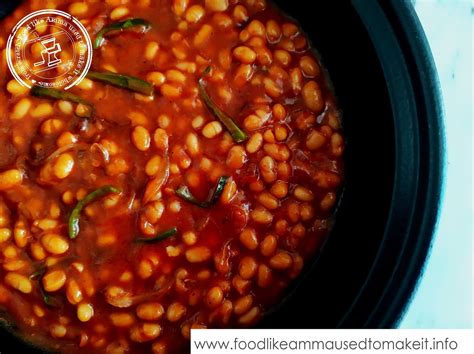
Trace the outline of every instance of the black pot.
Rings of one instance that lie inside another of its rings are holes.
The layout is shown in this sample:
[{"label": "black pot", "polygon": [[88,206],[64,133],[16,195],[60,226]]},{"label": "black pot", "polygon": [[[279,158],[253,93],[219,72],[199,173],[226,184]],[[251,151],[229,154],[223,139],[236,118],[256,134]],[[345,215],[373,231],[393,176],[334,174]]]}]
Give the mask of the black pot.
[{"label": "black pot", "polygon": [[[344,113],[344,127],[347,140],[346,159],[346,186],[341,198],[334,228],[324,247],[281,305],[274,309],[259,326],[268,328],[387,328],[396,326],[408,303],[419,279],[429,250],[438,217],[444,177],[445,148],[441,98],[437,76],[430,50],[420,24],[411,4],[404,0],[348,0],[311,2],[277,0],[281,9],[299,21],[319,52],[334,84],[335,92]],[[12,351],[17,349],[24,353],[32,352],[3,331],[0,335],[0,343],[7,343]],[[1,1],[0,18],[10,2]]]}]

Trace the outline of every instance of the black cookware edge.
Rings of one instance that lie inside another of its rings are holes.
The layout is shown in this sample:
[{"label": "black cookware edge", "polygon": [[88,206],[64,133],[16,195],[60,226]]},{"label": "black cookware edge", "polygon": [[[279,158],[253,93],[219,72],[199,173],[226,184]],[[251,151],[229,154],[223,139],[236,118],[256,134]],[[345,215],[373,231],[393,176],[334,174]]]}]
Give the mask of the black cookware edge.
[{"label": "black cookware edge", "polygon": [[[431,51],[422,27],[411,3],[404,0],[379,1],[353,0],[353,5],[364,23],[373,42],[380,60],[388,86],[394,115],[396,152],[396,162],[395,181],[392,204],[384,240],[367,280],[347,313],[340,323],[339,327],[351,327],[354,318],[368,316],[364,326],[368,328],[383,328],[394,327],[398,324],[409,304],[422,274],[431,247],[439,216],[443,194],[445,170],[445,142],[442,101],[438,77]],[[395,256],[391,250],[392,243],[397,244],[402,236],[406,235],[402,251],[396,255],[398,259],[389,281],[385,285],[383,296],[377,299],[371,298],[372,290],[380,286],[379,271],[387,260]],[[409,129],[407,117],[418,117]]]}]

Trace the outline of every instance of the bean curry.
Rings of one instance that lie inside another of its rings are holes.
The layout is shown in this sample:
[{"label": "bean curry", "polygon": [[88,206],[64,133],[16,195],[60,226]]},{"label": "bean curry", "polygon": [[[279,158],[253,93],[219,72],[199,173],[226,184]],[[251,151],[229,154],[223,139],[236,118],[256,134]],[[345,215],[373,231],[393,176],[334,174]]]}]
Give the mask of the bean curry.
[{"label": "bean curry", "polygon": [[[0,287],[0,315],[15,324],[26,340],[60,353],[187,353],[191,328],[252,327],[279,299],[327,237],[342,181],[344,141],[341,129],[341,117],[325,72],[300,27],[266,0],[28,0],[0,23]],[[64,10],[79,19],[90,34],[94,48],[92,68],[83,82],[67,91],[35,87],[30,90],[14,80],[5,62],[6,42],[13,25],[29,13],[46,7]]]}]

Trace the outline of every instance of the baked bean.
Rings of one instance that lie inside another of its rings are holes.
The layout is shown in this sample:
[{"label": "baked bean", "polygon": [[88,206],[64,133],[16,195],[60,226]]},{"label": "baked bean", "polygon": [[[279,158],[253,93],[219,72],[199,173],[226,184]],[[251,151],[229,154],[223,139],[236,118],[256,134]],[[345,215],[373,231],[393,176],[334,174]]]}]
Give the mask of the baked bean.
[{"label": "baked bean", "polygon": [[13,108],[13,110],[10,116],[10,119],[15,120],[19,120],[24,118],[28,113],[32,105],[31,99],[25,98],[20,99]]},{"label": "baked bean", "polygon": [[213,121],[205,125],[202,131],[203,136],[209,139],[211,139],[215,137],[221,133],[222,131],[222,124],[217,121]]},{"label": "baked bean", "polygon": [[217,286],[210,288],[207,293],[206,298],[206,303],[208,307],[214,308],[220,305],[222,302],[224,298],[224,294],[221,288]]},{"label": "baked bean", "polygon": [[34,118],[43,118],[51,115],[52,113],[53,115],[53,108],[51,104],[47,103],[42,103],[35,107],[31,112],[31,116]]},{"label": "baked bean", "polygon": [[265,38],[266,34],[266,29],[263,23],[258,20],[254,20],[250,22],[246,29],[252,37],[253,36],[258,36],[264,38]]},{"label": "baked bean", "polygon": [[60,179],[63,179],[69,176],[72,171],[74,167],[74,159],[71,154],[67,153],[64,153],[59,156],[54,164],[53,169],[55,176]]},{"label": "baked bean", "polygon": [[192,122],[192,127],[196,130],[200,129],[203,126],[205,121],[203,117],[202,116],[198,116],[194,118]]},{"label": "baked bean", "polygon": [[67,240],[63,237],[59,235],[55,234],[50,234],[46,233],[41,239],[42,246],[49,252],[55,255],[59,255],[63,254],[68,251],[69,247],[69,244]]},{"label": "baked bean", "polygon": [[282,199],[287,196],[288,192],[288,184],[282,181],[276,181],[272,186],[270,192],[277,198]]},{"label": "baked bean", "polygon": [[286,67],[290,65],[291,61],[291,54],[289,53],[285,50],[275,50],[274,55],[274,59],[280,63],[283,67]]},{"label": "baked bean", "polygon": [[243,6],[241,5],[237,5],[234,7],[233,14],[234,19],[238,24],[242,24],[248,21],[249,18],[247,9]]},{"label": "baked bean", "polygon": [[248,293],[251,282],[248,280],[243,279],[240,275],[237,275],[233,277],[232,281],[232,285],[235,289],[240,295],[243,295]]},{"label": "baked bean", "polygon": [[273,106],[272,111],[274,117],[279,120],[283,120],[286,116],[286,111],[285,107],[281,104],[277,104]]},{"label": "baked bean", "polygon": [[258,129],[265,123],[265,119],[254,114],[247,116],[244,121],[244,125],[246,129],[250,131]]},{"label": "baked bean", "polygon": [[270,43],[275,43],[279,41],[281,37],[281,29],[279,25],[276,21],[272,20],[269,20],[266,25],[266,28],[267,38]]},{"label": "baked bean", "polygon": [[19,220],[15,223],[14,234],[14,238],[15,242],[18,247],[22,248],[26,246],[28,242],[28,231],[25,224],[23,220]]},{"label": "baked bean", "polygon": [[291,235],[296,237],[297,238],[303,238],[306,232],[306,230],[302,224],[301,223],[296,225],[291,229]]},{"label": "baked bean", "polygon": [[137,273],[139,277],[143,279],[147,279],[151,277],[152,276],[156,266],[152,259],[142,259],[138,265]]},{"label": "baked bean", "polygon": [[160,72],[158,72],[154,71],[156,72],[151,72],[147,74],[146,79],[155,86],[158,87],[164,84],[166,80],[166,78],[164,74]]},{"label": "baked bean", "polygon": [[164,151],[168,149],[169,139],[168,140],[168,135],[164,129],[160,128],[156,129],[154,133],[153,138],[154,143],[157,148]]},{"label": "baked bean", "polygon": [[145,320],[152,321],[160,319],[163,315],[164,314],[164,310],[163,306],[159,303],[143,303],[138,306],[136,310],[137,314],[137,316],[141,319]]},{"label": "baked bean", "polygon": [[288,132],[286,128],[283,126],[278,126],[276,127],[275,128],[275,133],[274,133],[276,140],[281,142],[286,140],[288,136]]},{"label": "baked bean", "polygon": [[117,327],[124,328],[128,328],[132,326],[135,321],[135,319],[133,315],[129,313],[121,312],[117,312],[115,313],[111,313],[110,315],[110,319],[112,324]]},{"label": "baked bean", "polygon": [[146,60],[150,61],[154,59],[158,52],[159,48],[159,44],[156,42],[152,41],[147,44],[145,48],[145,52],[144,56]]},{"label": "baked bean", "polygon": [[294,195],[298,200],[308,202],[314,200],[314,196],[312,192],[308,189],[304,187],[300,186],[297,186],[294,191],[293,193]]},{"label": "baked bean", "polygon": [[60,147],[61,147],[77,143],[78,139],[76,135],[75,135],[70,132],[65,132],[61,134],[56,141],[57,146]]},{"label": "baked bean", "polygon": [[241,315],[248,312],[250,309],[253,303],[253,299],[252,295],[241,296],[235,303],[234,306],[234,313],[237,315]]},{"label": "baked bean", "polygon": [[8,82],[6,88],[9,93],[15,96],[19,96],[27,94],[29,91],[30,90],[26,87],[20,84],[17,80],[13,79]]},{"label": "baked bean", "polygon": [[27,266],[27,262],[22,260],[12,259],[14,260],[8,260],[3,264],[3,268],[8,271],[18,271],[26,267]]},{"label": "baked bean", "polygon": [[12,272],[8,272],[10,273],[7,273],[4,279],[5,283],[12,287],[13,288],[25,294],[28,294],[32,292],[33,287],[31,281],[26,277],[18,273]]},{"label": "baked bean", "polygon": [[300,69],[298,68],[294,68],[289,71],[291,85],[292,89],[295,94],[299,94],[302,90],[303,82],[303,76]]},{"label": "baked bean", "polygon": [[256,306],[249,311],[245,314],[240,317],[238,321],[239,324],[244,325],[249,325],[256,322],[258,318],[260,315],[260,309]]},{"label": "baked bean", "polygon": [[130,331],[130,339],[136,342],[143,343],[157,338],[161,333],[161,327],[159,324],[149,323],[145,323],[138,326],[134,326]]},{"label": "baked bean", "polygon": [[250,279],[254,277],[257,271],[258,265],[256,261],[252,257],[246,256],[240,261],[239,268],[239,273],[242,278],[246,280]]},{"label": "baked bean", "polygon": [[148,176],[152,176],[156,175],[159,171],[162,164],[162,159],[161,157],[157,155],[158,156],[154,156],[149,160],[148,161],[145,167],[145,171]]},{"label": "baked bean", "polygon": [[189,7],[186,12],[186,21],[190,22],[191,23],[196,23],[200,21],[205,14],[205,11],[203,7],[199,5],[194,5],[190,7]]},{"label": "baked bean", "polygon": [[263,148],[264,150],[269,156],[278,161],[284,161],[288,160],[290,156],[290,152],[287,146],[283,144],[264,144]]},{"label": "baked bean", "polygon": [[78,17],[82,17],[88,12],[89,8],[88,4],[87,3],[79,2],[75,2],[70,5],[68,10],[71,15]]},{"label": "baked bean", "polygon": [[299,65],[305,76],[309,78],[313,78],[319,75],[320,71],[320,68],[318,64],[314,59],[309,56],[303,56],[300,60],[300,61]]},{"label": "baked bean", "polygon": [[341,157],[343,153],[344,149],[344,142],[342,136],[338,133],[334,133],[331,137],[330,143],[331,147],[331,152],[333,156],[337,157]]},{"label": "baked bean", "polygon": [[31,249],[31,253],[33,258],[38,261],[43,260],[46,258],[46,253],[43,247],[38,243],[33,243],[30,245]]},{"label": "baked bean", "polygon": [[186,80],[186,77],[181,71],[172,69],[173,70],[170,70],[166,71],[166,80],[170,82],[174,82],[182,85],[185,84]]},{"label": "baked bean", "polygon": [[316,130],[311,130],[308,134],[307,138],[306,139],[306,147],[310,150],[316,150],[321,148],[326,142],[326,138],[320,133]]},{"label": "baked bean", "polygon": [[210,249],[204,246],[197,246],[189,249],[185,252],[186,259],[191,263],[199,263],[204,262],[210,259],[211,255],[211,253]]},{"label": "baked bean", "polygon": [[262,263],[259,267],[257,277],[257,285],[261,288],[268,288],[271,284],[273,280],[273,276],[272,271],[269,267],[263,264]]},{"label": "baked bean", "polygon": [[82,322],[88,322],[94,315],[94,309],[91,303],[82,303],[78,305],[77,310],[77,315],[78,319]]},{"label": "baked bean", "polygon": [[314,211],[313,207],[309,204],[307,203],[303,203],[300,208],[300,215],[302,220],[305,221],[311,220],[314,216]]},{"label": "baked bean", "polygon": [[160,87],[160,91],[163,96],[171,100],[176,99],[180,97],[182,93],[182,89],[180,86],[176,86],[172,84],[165,83]]},{"label": "baked bean", "polygon": [[5,242],[9,240],[12,234],[12,231],[10,229],[6,228],[0,228],[0,243],[1,243]]},{"label": "baked bean", "polygon": [[199,140],[196,134],[192,133],[189,133],[186,138],[186,144],[188,153],[192,156],[196,156],[198,155],[200,151]]},{"label": "baked bean", "polygon": [[297,203],[293,202],[288,205],[288,207],[287,212],[289,220],[294,223],[298,222],[300,218],[300,207]]},{"label": "baked bean", "polygon": [[229,167],[235,170],[239,169],[239,168],[243,167],[247,160],[247,156],[245,151],[243,147],[241,146],[233,146],[229,151],[226,162]]},{"label": "baked bean", "polygon": [[10,189],[21,184],[23,179],[23,177],[20,171],[16,169],[14,169],[10,170],[4,171],[0,173],[0,191],[2,191]]},{"label": "baked bean", "polygon": [[60,100],[58,103],[58,107],[59,109],[63,114],[70,115],[73,113],[73,106],[71,102],[67,101]]},{"label": "baked bean", "polygon": [[269,262],[270,267],[277,270],[285,270],[291,267],[293,262],[293,260],[291,256],[287,253],[282,251],[280,251],[271,258]]},{"label": "baked bean", "polygon": [[272,130],[269,129],[264,132],[263,138],[266,143],[275,143],[276,141],[274,134]]},{"label": "baked bean", "polygon": [[246,147],[247,152],[252,154],[257,152],[261,147],[263,143],[263,137],[261,133],[254,133],[247,142]]},{"label": "baked bean", "polygon": [[156,224],[163,214],[165,207],[162,201],[155,201],[148,203],[148,204],[145,209],[145,215],[148,221],[152,223],[152,224]]},{"label": "baked bean", "polygon": [[78,87],[82,90],[84,90],[88,91],[93,89],[94,88],[94,84],[93,81],[87,78],[85,78],[81,80],[81,82],[76,86]]},{"label": "baked bean", "polygon": [[193,43],[195,47],[200,47],[204,45],[210,38],[212,34],[213,30],[213,29],[210,25],[206,24],[201,27],[201,28],[197,33],[194,38],[194,39]]},{"label": "baked bean", "polygon": [[61,120],[57,119],[48,119],[41,124],[40,130],[43,135],[47,135],[56,134],[60,132],[64,127],[64,123]]},{"label": "baked bean", "polygon": [[103,248],[112,246],[117,242],[117,238],[116,235],[112,234],[101,234],[103,235],[99,235],[97,239],[97,246],[101,247]]},{"label": "baked bean", "polygon": [[290,275],[292,278],[296,278],[301,272],[303,269],[304,265],[304,261],[302,257],[298,255],[297,255],[294,260],[292,269],[291,270]]},{"label": "baked bean", "polygon": [[259,165],[260,171],[262,175],[263,180],[268,183],[271,183],[275,181],[277,177],[275,169],[275,163],[271,156],[266,156],[260,161]]},{"label": "baked bean", "polygon": [[275,81],[270,78],[264,78],[263,82],[266,94],[275,99],[278,98],[282,95],[283,91],[282,87]]},{"label": "baked bean", "polygon": [[55,338],[63,338],[67,333],[67,328],[63,325],[55,324],[57,325],[52,325],[50,331],[51,335]]},{"label": "baked bean", "polygon": [[273,215],[266,209],[262,207],[257,207],[257,208],[253,210],[250,214],[251,217],[254,222],[261,224],[269,224],[271,223],[273,219]]},{"label": "baked bean", "polygon": [[255,52],[251,49],[247,47],[243,46],[241,46],[234,49],[233,54],[236,59],[245,64],[251,64],[255,61],[257,56]]},{"label": "baked bean", "polygon": [[205,0],[206,9],[217,12],[226,11],[229,5],[228,0]]},{"label": "baked bean", "polygon": [[326,194],[322,200],[321,199],[320,206],[321,210],[326,211],[328,211],[333,208],[335,204],[337,199],[335,193],[330,192]]},{"label": "baked bean", "polygon": [[290,38],[295,36],[299,33],[299,29],[298,28],[295,24],[291,23],[284,23],[282,26],[282,31],[284,36]]},{"label": "baked bean", "polygon": [[222,193],[222,195],[220,199],[222,203],[222,204],[226,205],[231,203],[237,192],[237,186],[234,180],[230,179],[226,184]]},{"label": "baked bean", "polygon": [[302,96],[306,106],[312,111],[317,113],[321,112],[324,107],[324,103],[321,91],[319,85],[314,81],[310,81],[305,84],[302,90]]},{"label": "baked bean", "polygon": [[166,318],[171,322],[176,322],[180,320],[186,313],[186,307],[180,303],[178,302],[173,302],[167,309],[166,314]]},{"label": "baked bean", "polygon": [[70,279],[67,284],[66,287],[66,295],[69,302],[74,305],[80,303],[83,299],[83,294],[76,280],[72,279]]},{"label": "baked bean", "polygon": [[166,354],[166,344],[162,342],[154,342],[152,346],[152,350],[153,354]]},{"label": "baked bean", "polygon": [[258,241],[255,229],[247,228],[240,233],[240,240],[245,247],[250,250],[255,250],[258,246]]},{"label": "baked bean", "polygon": [[49,271],[43,276],[42,281],[43,286],[46,291],[51,292],[57,291],[63,287],[66,281],[66,275],[64,271],[60,270],[56,270],[54,271]]},{"label": "baked bean", "polygon": [[169,210],[174,213],[178,213],[181,209],[181,205],[179,201],[175,200],[170,203],[168,207]]},{"label": "baked bean", "polygon": [[274,254],[276,250],[277,244],[277,238],[273,235],[267,235],[263,240],[260,245],[260,251],[263,256],[268,257]]},{"label": "baked bean", "polygon": [[278,208],[279,207],[279,203],[277,199],[274,196],[267,192],[264,192],[259,195],[257,199],[262,205],[268,209],[273,210]]},{"label": "baked bean", "polygon": [[149,149],[151,140],[150,135],[147,129],[141,126],[137,126],[133,131],[132,136],[132,140],[136,148],[140,150],[141,151],[145,151]]},{"label": "baked bean", "polygon": [[293,174],[293,169],[291,165],[287,162],[280,162],[277,167],[278,174],[279,178],[285,181],[288,181]]},{"label": "baked bean", "polygon": [[129,10],[127,7],[123,6],[120,6],[116,8],[112,10],[112,11],[110,14],[110,19],[116,21],[114,20],[118,20],[128,15],[130,11]]},{"label": "baked bean", "polygon": [[179,16],[182,16],[185,12],[189,5],[190,1],[191,0],[173,0],[173,4],[172,8],[174,13]]}]

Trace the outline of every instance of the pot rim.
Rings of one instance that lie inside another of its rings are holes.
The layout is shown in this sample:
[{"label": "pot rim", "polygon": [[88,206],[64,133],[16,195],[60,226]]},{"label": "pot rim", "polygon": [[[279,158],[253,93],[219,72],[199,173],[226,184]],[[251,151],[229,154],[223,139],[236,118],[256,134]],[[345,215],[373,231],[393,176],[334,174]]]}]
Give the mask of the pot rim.
[{"label": "pot rim", "polygon": [[[435,238],[435,233],[439,222],[445,186],[446,166],[446,150],[443,103],[438,75],[430,47],[422,26],[410,1],[391,0],[383,3],[375,1],[353,0],[352,4],[366,28],[379,58],[386,80],[394,114],[394,121],[396,148],[395,182],[388,220],[383,241],[364,284],[343,318],[337,327],[346,327],[349,319],[361,308],[363,303],[368,300],[371,289],[380,286],[377,282],[377,270],[383,266],[385,256],[390,252],[390,239],[401,235],[394,234],[394,230],[400,231],[400,227],[396,227],[396,222],[405,221],[405,239],[397,264],[383,290],[383,294],[368,316],[363,327],[376,328],[396,327],[406,312],[420,282]],[[406,178],[403,173],[408,163],[418,171],[417,176],[409,176],[414,184],[412,194],[403,189],[408,183],[399,183],[401,178]],[[408,113],[417,118],[410,130],[396,118]],[[418,152],[413,161],[404,161],[403,151],[408,149],[404,144],[411,144],[412,151]],[[397,214],[407,206],[411,208],[403,221]]]}]

